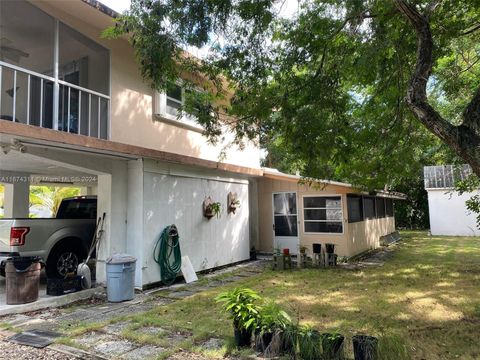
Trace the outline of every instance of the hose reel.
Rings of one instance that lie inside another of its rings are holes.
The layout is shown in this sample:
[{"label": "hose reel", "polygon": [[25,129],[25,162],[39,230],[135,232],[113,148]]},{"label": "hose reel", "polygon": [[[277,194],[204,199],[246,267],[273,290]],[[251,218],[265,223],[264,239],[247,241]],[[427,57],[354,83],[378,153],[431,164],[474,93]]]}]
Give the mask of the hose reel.
[{"label": "hose reel", "polygon": [[181,252],[180,248],[178,230],[176,226],[173,224],[164,228],[154,248],[153,256],[156,263],[158,263],[160,267],[160,274],[162,283],[166,285],[172,285],[181,269],[182,262],[181,257]]}]

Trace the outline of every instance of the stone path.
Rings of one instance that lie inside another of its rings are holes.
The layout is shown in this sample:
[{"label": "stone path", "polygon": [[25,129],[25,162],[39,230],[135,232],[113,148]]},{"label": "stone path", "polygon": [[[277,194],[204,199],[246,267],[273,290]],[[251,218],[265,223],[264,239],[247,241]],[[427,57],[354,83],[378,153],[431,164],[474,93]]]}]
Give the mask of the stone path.
[{"label": "stone path", "polygon": [[[136,296],[134,300],[120,303],[109,303],[104,300],[90,300],[76,305],[63,308],[51,309],[25,314],[7,316],[0,319],[0,323],[6,323],[16,331],[36,329],[59,331],[82,324],[86,325],[103,322],[124,316],[145,312],[159,306],[163,306],[193,295],[203,291],[241,280],[261,273],[267,265],[267,261],[255,261],[220,270],[204,276],[202,282],[187,284],[177,284],[169,287],[152,290]],[[59,355],[53,359],[125,359],[130,360],[156,358],[164,353],[168,356],[171,351],[192,335],[187,333],[177,333],[154,326],[145,327],[135,330],[139,335],[153,336],[161,336],[165,341],[165,346],[153,345],[146,345],[124,339],[121,334],[132,325],[127,321],[119,321],[82,334],[74,339],[74,347],[58,344],[52,345],[46,349],[41,350],[28,348],[30,358],[41,358],[47,352],[56,351]],[[212,338],[200,346],[210,350],[223,347],[223,340]],[[178,354],[172,354],[171,359],[203,359],[200,355],[184,353],[180,358]],[[4,341],[5,337],[0,335],[0,349],[11,344]]]},{"label": "stone path", "polygon": [[382,247],[372,252],[366,254],[357,260],[355,261],[342,264],[339,264],[339,267],[350,270],[357,270],[372,267],[383,266],[386,261],[392,257],[395,250],[395,244],[386,247]]}]

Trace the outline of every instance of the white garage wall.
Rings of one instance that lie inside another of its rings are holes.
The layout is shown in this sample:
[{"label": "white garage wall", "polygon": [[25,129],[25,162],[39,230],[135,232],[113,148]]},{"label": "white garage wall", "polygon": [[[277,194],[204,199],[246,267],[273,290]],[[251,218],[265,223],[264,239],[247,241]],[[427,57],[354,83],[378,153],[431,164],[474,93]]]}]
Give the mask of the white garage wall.
[{"label": "white garage wall", "polygon": [[474,193],[466,193],[459,195],[455,192],[449,192],[445,189],[427,189],[428,193],[430,225],[432,235],[472,236],[480,236],[480,231],[476,225],[475,214],[470,213],[467,209],[465,203]]},{"label": "white garage wall", "polygon": [[[175,224],[179,231],[182,256],[188,255],[196,272],[248,259],[249,255],[249,218],[248,181],[243,179],[221,178],[213,172],[194,173],[187,168],[178,167],[174,169],[151,162],[146,162],[144,176],[144,223],[143,242],[144,246],[143,269],[143,285],[160,281],[160,271],[159,266],[153,259],[153,252],[155,244],[164,228],[169,225]],[[220,218],[215,217],[209,220],[203,217],[203,200],[210,195],[213,201],[219,201],[222,205],[222,213]],[[241,205],[235,214],[227,214],[227,196],[230,191],[237,192]]]}]

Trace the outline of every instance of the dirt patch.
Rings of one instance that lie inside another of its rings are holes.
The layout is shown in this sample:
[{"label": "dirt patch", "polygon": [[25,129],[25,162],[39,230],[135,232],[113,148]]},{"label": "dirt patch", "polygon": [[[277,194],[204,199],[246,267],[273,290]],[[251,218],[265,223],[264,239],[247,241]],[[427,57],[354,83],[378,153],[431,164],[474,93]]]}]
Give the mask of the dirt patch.
[{"label": "dirt patch", "polygon": [[166,336],[170,344],[175,345],[176,345],[190,338],[192,335],[191,333],[173,332]]},{"label": "dirt patch", "polygon": [[188,352],[179,352],[167,358],[167,360],[204,360],[208,359],[201,355]]}]

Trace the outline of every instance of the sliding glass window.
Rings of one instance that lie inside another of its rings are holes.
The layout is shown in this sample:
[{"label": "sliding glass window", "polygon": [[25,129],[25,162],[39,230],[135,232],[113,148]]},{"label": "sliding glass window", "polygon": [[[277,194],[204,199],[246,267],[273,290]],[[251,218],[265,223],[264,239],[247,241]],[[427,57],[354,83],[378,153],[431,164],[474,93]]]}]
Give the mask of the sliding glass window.
[{"label": "sliding glass window", "polygon": [[304,220],[304,229],[305,233],[343,233],[343,220],[341,196],[304,196],[303,200]]}]

